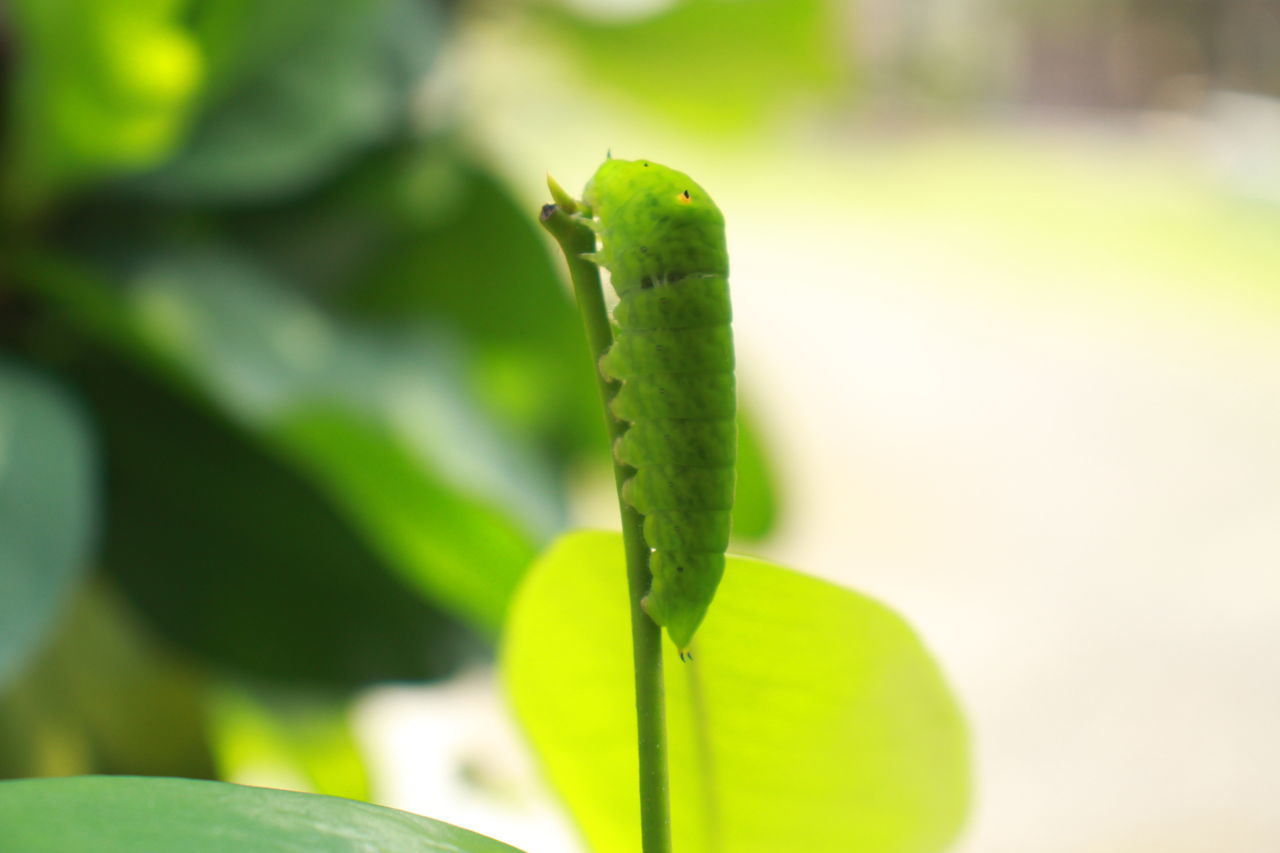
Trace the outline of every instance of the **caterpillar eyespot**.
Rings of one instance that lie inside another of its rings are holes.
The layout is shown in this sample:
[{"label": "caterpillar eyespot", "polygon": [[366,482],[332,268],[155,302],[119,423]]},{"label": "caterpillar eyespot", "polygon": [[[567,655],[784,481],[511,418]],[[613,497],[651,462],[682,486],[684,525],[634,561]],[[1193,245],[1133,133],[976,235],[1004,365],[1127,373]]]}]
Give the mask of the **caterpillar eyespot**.
[{"label": "caterpillar eyespot", "polygon": [[629,426],[613,447],[616,459],[636,471],[623,486],[622,497],[644,517],[644,535],[651,549],[651,588],[642,603],[645,612],[667,631],[684,659],[723,574],[733,500],[736,453],[736,394],[723,215],[705,192],[685,174],[650,161],[606,160],[583,192],[586,208],[592,212],[601,246],[592,259],[609,270],[619,301],[615,311],[616,339],[599,364],[606,375],[622,383],[609,409]]}]

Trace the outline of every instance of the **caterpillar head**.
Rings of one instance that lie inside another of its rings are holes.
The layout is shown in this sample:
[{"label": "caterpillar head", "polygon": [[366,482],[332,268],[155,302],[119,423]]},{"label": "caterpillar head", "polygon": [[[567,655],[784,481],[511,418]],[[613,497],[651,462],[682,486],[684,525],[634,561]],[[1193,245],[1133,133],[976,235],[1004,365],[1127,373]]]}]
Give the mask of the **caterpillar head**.
[{"label": "caterpillar head", "polygon": [[728,275],[723,215],[703,188],[683,173],[648,160],[609,160],[602,164],[584,190],[584,201],[600,223],[603,264],[611,269],[615,285],[677,279],[689,275]]}]

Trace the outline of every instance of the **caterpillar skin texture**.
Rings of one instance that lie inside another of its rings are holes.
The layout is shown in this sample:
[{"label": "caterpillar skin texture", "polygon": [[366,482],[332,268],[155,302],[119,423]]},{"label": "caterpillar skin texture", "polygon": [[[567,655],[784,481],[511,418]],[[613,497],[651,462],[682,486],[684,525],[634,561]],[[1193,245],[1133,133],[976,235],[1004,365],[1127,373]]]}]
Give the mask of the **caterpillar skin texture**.
[{"label": "caterpillar skin texture", "polygon": [[593,259],[609,270],[619,301],[614,313],[618,334],[600,364],[605,375],[623,383],[610,404],[613,414],[629,426],[613,447],[618,461],[636,470],[623,486],[623,498],[644,517],[644,535],[651,549],[651,587],[641,604],[651,618],[665,629],[684,657],[722,578],[734,494],[736,445],[736,403],[727,256],[723,216],[706,192],[685,174],[649,161],[606,160],[586,187],[583,200],[593,216],[601,247]]}]

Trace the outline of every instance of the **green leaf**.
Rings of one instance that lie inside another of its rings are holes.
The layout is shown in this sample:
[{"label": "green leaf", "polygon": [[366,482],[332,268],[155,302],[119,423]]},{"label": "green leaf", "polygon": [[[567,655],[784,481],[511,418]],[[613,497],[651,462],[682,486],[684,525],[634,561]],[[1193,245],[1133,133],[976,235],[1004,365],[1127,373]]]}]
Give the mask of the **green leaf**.
[{"label": "green leaf", "polygon": [[[866,597],[762,561],[731,556],[719,594],[693,644],[694,662],[683,665],[665,642],[673,833],[675,850],[744,853],[802,850],[808,853],[929,853],[943,849],[961,827],[968,800],[967,742],[961,712],[933,660],[909,626],[890,610]],[[563,538],[530,570],[513,607],[502,654],[502,670],[508,694],[546,769],[597,853],[639,851],[635,724],[627,591],[621,537],[611,533],[578,533]]]},{"label": "green leaf", "polygon": [[587,449],[596,452],[606,446],[590,357],[576,310],[531,211],[522,207],[493,175],[467,163],[454,163],[447,177],[440,177],[440,163],[420,157],[392,176],[406,219],[399,234],[350,291],[347,303],[363,316],[431,318],[461,332],[469,341],[469,376],[489,405],[514,428],[535,436],[561,457]]},{"label": "green leaf", "polygon": [[145,3],[121,3],[114,0],[18,0],[10,5],[19,56],[14,99],[15,155],[7,170],[12,181],[10,201],[23,207],[38,203],[70,184],[108,174],[145,168],[162,160],[181,139],[202,77],[201,57],[191,34],[181,23],[187,0],[155,0]]},{"label": "green leaf", "polygon": [[843,78],[843,52],[839,39],[842,28],[835,4],[822,0],[681,0],[655,14],[632,19],[598,18],[572,12],[564,3],[546,4],[545,14],[595,82],[607,85],[650,108],[666,122],[676,121],[691,131],[735,129],[772,117],[801,97],[833,92]]},{"label": "green leaf", "polygon": [[110,278],[87,274],[84,268],[43,257],[24,257],[23,276],[85,333],[209,408],[308,479],[375,552],[405,580],[484,629],[497,633],[516,581],[535,554],[535,541],[549,537],[563,522],[563,498],[550,464],[493,421],[475,402],[462,369],[463,357],[451,337],[430,328],[364,324],[331,315],[242,255],[218,246],[156,250]]},{"label": "green leaf", "polygon": [[404,110],[412,88],[437,48],[439,24],[432,5],[411,0],[348,0],[338,3],[213,1],[202,4],[194,23],[211,56],[210,98],[184,149],[159,171],[136,182],[135,187],[149,195],[170,199],[227,202],[275,198],[317,182],[358,152],[388,137],[404,125]]},{"label": "green leaf", "polygon": [[12,679],[47,635],[86,566],[95,520],[95,456],[81,410],[57,387],[44,378],[9,361],[0,361],[0,687]]},{"label": "green leaf", "polygon": [[[280,424],[275,432],[375,544],[393,559],[407,581],[488,632],[496,633],[532,552],[528,531],[508,514],[485,502],[465,496],[425,468],[415,452],[389,434],[384,424],[333,407],[302,410]],[[484,451],[474,443],[462,441],[452,445],[461,457],[483,458]]]},{"label": "green leaf", "polygon": [[464,154],[448,139],[406,142],[377,151],[320,190],[277,204],[228,216],[223,223],[231,238],[283,279],[298,283],[347,315],[385,325],[426,324],[459,340],[467,384],[487,410],[557,466],[585,451],[604,459],[606,446],[591,361],[573,301],[531,208],[513,196],[499,178]]},{"label": "green leaf", "polygon": [[151,377],[99,352],[73,374],[99,421],[108,468],[107,518],[102,563],[151,625],[172,641],[214,663],[248,673],[344,687],[382,680],[436,678],[451,672],[473,643],[452,620],[419,598],[306,479],[230,421]]},{"label": "green leaf", "polygon": [[738,446],[736,472],[737,480],[732,519],[732,533],[735,538],[747,540],[763,539],[772,532],[777,522],[778,510],[777,478],[770,462],[761,430],[751,408],[740,403],[738,417]]},{"label": "green leaf", "polygon": [[534,538],[549,536],[563,520],[556,485],[548,465],[494,426],[474,404],[461,369],[462,356],[446,337],[425,329],[397,329],[348,323],[329,316],[236,253],[207,248],[157,253],[132,277],[127,296],[144,338],[186,372],[217,404],[270,441],[312,477],[404,577],[486,629],[498,628],[516,580],[534,554]]},{"label": "green leaf", "polygon": [[372,851],[474,853],[511,853],[516,848],[451,825],[396,810],[337,798],[214,782],[144,777],[75,777],[67,778],[0,782],[0,849],[49,853],[137,853],[144,850],[169,850],[190,853],[297,853],[365,853]]}]

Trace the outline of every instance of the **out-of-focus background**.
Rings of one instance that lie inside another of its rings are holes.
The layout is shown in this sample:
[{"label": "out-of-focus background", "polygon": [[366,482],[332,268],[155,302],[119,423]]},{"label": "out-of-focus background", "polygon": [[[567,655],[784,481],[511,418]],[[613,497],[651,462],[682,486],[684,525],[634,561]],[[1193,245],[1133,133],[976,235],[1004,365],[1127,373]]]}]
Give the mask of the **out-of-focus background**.
[{"label": "out-of-focus background", "polygon": [[0,264],[0,773],[7,776],[118,772],[215,777],[372,799],[464,825],[536,851],[575,851],[577,842],[510,723],[490,664],[508,600],[531,556],[562,529],[614,525],[606,448],[588,360],[558,261],[535,222],[546,170],[578,188],[606,155],[651,158],[689,171],[716,197],[728,219],[745,430],[737,547],[839,581],[891,603],[922,631],[967,707],[975,740],[977,806],[959,850],[969,853],[1247,853],[1280,849],[1280,96],[1280,4],[1270,0],[742,0],[519,2],[400,0],[8,0],[0,9],[4,117]]}]

